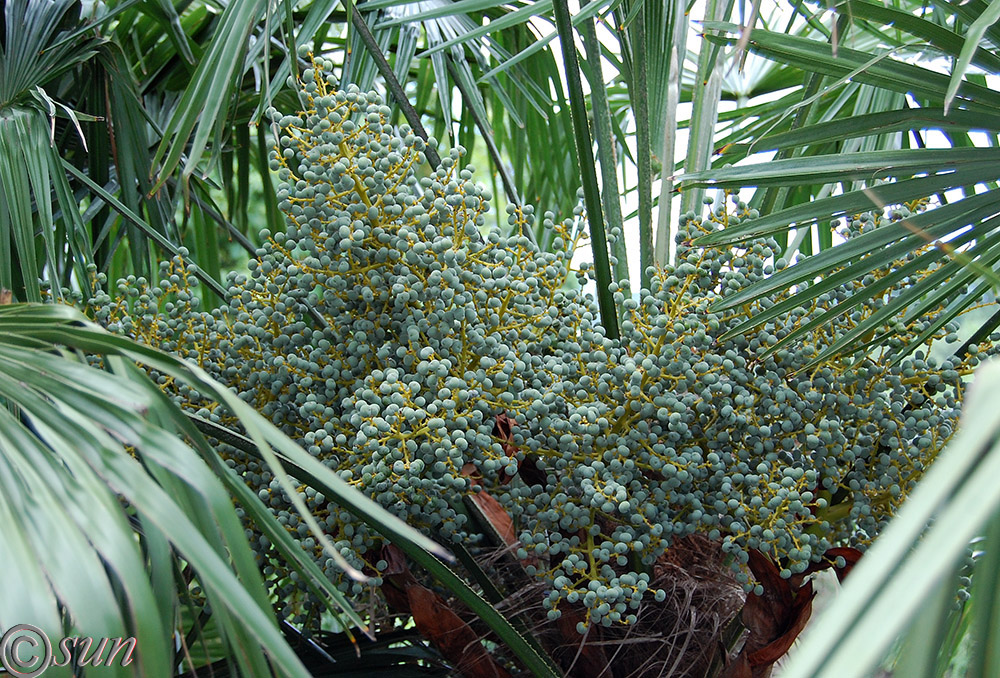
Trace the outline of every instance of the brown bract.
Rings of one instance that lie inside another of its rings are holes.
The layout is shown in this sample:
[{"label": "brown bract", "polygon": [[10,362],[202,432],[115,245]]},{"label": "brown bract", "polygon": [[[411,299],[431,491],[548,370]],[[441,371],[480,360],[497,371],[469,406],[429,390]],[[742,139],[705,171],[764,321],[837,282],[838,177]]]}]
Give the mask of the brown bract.
[{"label": "brown bract", "polygon": [[381,551],[382,559],[386,561],[387,567],[382,573],[385,583],[382,590],[389,605],[398,611],[410,614],[417,629],[464,678],[507,678],[510,674],[495,662],[481,643],[478,635],[452,609],[446,600],[432,590],[417,582],[406,562],[404,554],[394,545],[385,545]]},{"label": "brown bract", "polygon": [[[786,654],[809,620],[815,595],[811,581],[803,582],[805,575],[833,567],[841,582],[861,556],[860,550],[851,548],[834,548],[827,551],[825,561],[812,564],[805,573],[782,579],[778,567],[770,558],[756,550],[749,550],[749,568],[763,589],[762,595],[748,594],[741,617],[749,634],[739,655],[725,670],[722,678],[768,678],[775,663]],[[833,564],[838,556],[844,558],[845,566],[837,569]]]}]

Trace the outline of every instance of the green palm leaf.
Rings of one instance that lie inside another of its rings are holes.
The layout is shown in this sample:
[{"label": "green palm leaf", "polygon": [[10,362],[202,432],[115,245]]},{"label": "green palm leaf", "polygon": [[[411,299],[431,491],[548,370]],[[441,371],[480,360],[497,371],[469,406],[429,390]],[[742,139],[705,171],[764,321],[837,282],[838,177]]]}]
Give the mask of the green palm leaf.
[{"label": "green palm leaf", "polygon": [[[251,443],[276,476],[288,482],[271,446],[299,467],[315,461],[242,402],[195,367],[163,353],[107,333],[67,306],[0,306],[0,401],[0,472],[5,488],[0,505],[10,536],[0,548],[9,561],[21,563],[16,576],[5,578],[0,614],[5,626],[32,622],[55,639],[73,633],[92,636],[137,637],[144,675],[170,675],[174,618],[183,598],[152,587],[170,580],[171,560],[181,558],[192,567],[233,661],[248,675],[267,675],[266,655],[283,675],[307,675],[277,630],[254,558],[232,502],[232,496],[332,609],[362,626],[355,612],[207,442],[200,432],[133,363],[138,360],[219,399],[235,412],[256,443]],[[327,496],[370,520],[373,526],[412,547],[446,556],[440,548],[349,487],[325,467],[311,471],[322,481]],[[108,371],[98,369],[72,350],[101,355]],[[141,528],[139,542],[133,537],[131,521]]]},{"label": "green palm leaf", "polygon": [[[932,298],[946,309],[930,321],[933,329],[953,320],[993,288],[1000,288],[993,237],[997,200],[996,148],[974,146],[972,132],[1000,133],[1000,119],[996,115],[1000,94],[974,78],[966,78],[957,89],[947,76],[925,68],[922,61],[902,58],[905,53],[935,57],[943,51],[957,58],[964,51],[982,69],[997,65],[986,28],[979,32],[972,50],[958,27],[947,26],[934,12],[914,13],[856,0],[843,8],[844,16],[865,32],[883,21],[891,49],[858,50],[841,44],[837,47],[804,37],[755,29],[747,46],[754,53],[813,74],[825,83],[810,100],[811,111],[802,125],[790,127],[763,107],[757,113],[759,126],[731,133],[716,164],[739,160],[767,150],[795,151],[770,162],[711,169],[682,177],[684,187],[714,187],[733,192],[748,186],[762,187],[751,202],[766,212],[760,217],[703,237],[700,242],[737,244],[749,237],[797,232],[789,244],[811,253],[811,233],[818,232],[822,251],[737,294],[724,305],[732,309],[750,299],[798,285],[798,294],[759,317],[746,320],[739,332],[818,297],[832,280],[861,276],[896,259],[922,261],[921,266],[907,266],[915,280],[912,294],[899,296],[831,347],[832,353],[874,346],[861,338],[875,336],[876,347],[892,336],[886,324],[900,318],[906,323],[921,319]],[[886,211],[932,199],[930,209],[836,247],[827,221],[873,211]],[[879,294],[879,285],[860,290],[854,298],[823,316],[825,322],[847,311],[860,301]],[[925,148],[928,131],[939,131],[952,145],[946,148]],[[909,345],[911,351],[931,333],[930,329]],[[948,258],[952,261],[930,276],[929,270]],[[946,112],[943,104],[954,94],[954,110]],[[713,28],[732,32],[732,26],[713,24]],[[710,38],[719,43],[731,43],[735,38]],[[921,255],[931,245],[937,253]],[[916,106],[898,99],[905,94]]]}]

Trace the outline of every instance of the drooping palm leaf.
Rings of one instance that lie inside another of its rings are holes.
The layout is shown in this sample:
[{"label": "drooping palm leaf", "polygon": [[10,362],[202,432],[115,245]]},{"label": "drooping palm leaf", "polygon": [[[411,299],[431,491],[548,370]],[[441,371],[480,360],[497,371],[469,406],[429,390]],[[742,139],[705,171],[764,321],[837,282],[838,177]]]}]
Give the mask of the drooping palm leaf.
[{"label": "drooping palm leaf", "polygon": [[[148,571],[170,572],[169,558],[183,557],[195,569],[206,596],[218,613],[234,661],[248,671],[263,670],[265,650],[292,675],[306,673],[277,632],[253,558],[227,492],[213,470],[179,437],[178,412],[148,379],[129,364],[113,356],[121,351],[95,330],[79,326],[82,316],[68,307],[12,306],[0,307],[0,395],[6,406],[0,413],[0,448],[4,488],[2,510],[5,516],[4,558],[20,565],[5,578],[5,594],[0,604],[5,628],[16,623],[33,623],[54,639],[69,635],[137,639],[140,670],[147,675],[171,675],[176,595],[164,598],[155,592]],[[108,350],[112,373],[93,368],[59,345]],[[170,544],[169,548],[148,548],[148,562],[128,523],[131,515],[150,543]]]},{"label": "drooping palm leaf", "polygon": [[[0,306],[0,401],[0,462],[5,490],[1,504],[10,536],[3,547],[8,561],[21,563],[14,578],[7,577],[0,615],[5,624],[34,623],[56,639],[73,629],[84,636],[137,637],[145,675],[169,675],[175,611],[182,599],[151,587],[173,569],[169,559],[182,558],[192,569],[234,661],[250,675],[266,675],[263,650],[286,675],[306,675],[278,632],[242,525],[235,512],[232,497],[328,606],[363,627],[350,605],[206,441],[196,427],[131,361],[140,361],[219,400],[239,417],[264,464],[295,493],[273,450],[297,468],[314,460],[237,397],[196,368],[171,356],[105,332],[68,306]],[[428,554],[446,552],[350,487],[324,466],[312,470],[328,497],[361,516],[391,538]],[[102,356],[108,372],[92,366],[74,350]],[[130,521],[140,528],[141,542],[134,541]]]}]

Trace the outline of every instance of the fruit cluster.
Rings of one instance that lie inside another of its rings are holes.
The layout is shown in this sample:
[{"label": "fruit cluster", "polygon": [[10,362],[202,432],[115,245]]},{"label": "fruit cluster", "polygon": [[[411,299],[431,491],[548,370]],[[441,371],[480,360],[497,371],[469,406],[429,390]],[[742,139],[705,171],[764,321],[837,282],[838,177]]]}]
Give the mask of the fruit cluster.
[{"label": "fruit cluster", "polygon": [[[621,340],[608,339],[592,296],[565,284],[573,278],[571,228],[546,215],[544,227],[555,229],[552,251],[540,251],[520,230],[535,224],[531,208],[509,210],[513,236],[484,228],[491,197],[459,163],[463,150],[454,148],[436,168],[426,168],[424,140],[389,124],[390,110],[376,94],[334,89],[320,62],[300,82],[303,113],[270,116],[281,132],[271,163],[281,182],[277,199],[288,220],[285,232],[267,233],[247,275],[229,275],[226,304],[213,311],[201,311],[183,256],[165,264],[161,282],[120,281],[117,296],[101,292],[90,302],[95,317],[109,327],[197,362],[356,487],[405,519],[438,537],[475,543],[482,537],[462,498],[485,490],[510,513],[525,570],[549,583],[544,605],[555,619],[567,603],[585,605],[588,624],[631,623],[644,596],[663,596],[649,586],[652,566],[676,538],[699,531],[721,542],[737,568],[754,548],[779,561],[785,577],[804,570],[834,545],[864,545],[875,535],[955,429],[963,377],[991,346],[939,365],[919,352],[895,365],[893,352],[813,362],[835,337],[875,313],[906,281],[888,287],[884,299],[859,304],[829,325],[808,329],[777,352],[769,348],[891,270],[871,272],[871,280],[850,282],[743,336],[720,338],[740,321],[786,298],[784,293],[722,313],[711,310],[716,302],[785,266],[772,239],[760,239],[737,249],[693,248],[692,238],[754,214],[739,203],[703,219],[686,214],[678,234],[677,264],[656,271],[651,288],[631,294],[625,281],[611,287],[621,316]],[[382,569],[380,537],[310,488],[302,490],[348,560],[375,573]],[[288,528],[338,577],[270,476],[239,450],[227,449],[230,460]],[[161,377],[162,386],[187,407],[223,424],[230,420],[194,393]],[[844,232],[849,237],[893,217],[860,214]],[[274,567],[266,537],[256,535],[255,545],[268,572]],[[510,435],[497,435],[497,416],[510,417]],[[899,329],[911,337],[922,328],[914,323]]]}]

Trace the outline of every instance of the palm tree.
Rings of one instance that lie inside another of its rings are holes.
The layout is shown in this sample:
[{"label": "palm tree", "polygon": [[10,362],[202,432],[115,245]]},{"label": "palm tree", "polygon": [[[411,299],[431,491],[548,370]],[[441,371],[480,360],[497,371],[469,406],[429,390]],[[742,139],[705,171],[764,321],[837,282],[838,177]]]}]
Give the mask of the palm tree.
[{"label": "palm tree", "polygon": [[[761,187],[749,203],[765,216],[709,236],[712,242],[735,242],[759,233],[784,234],[785,257],[815,254],[731,300],[736,304],[796,284],[803,288],[794,306],[824,292],[816,277],[842,282],[912,252],[914,258],[898,279],[938,266],[906,295],[890,300],[877,318],[846,335],[830,350],[877,349],[889,340],[899,318],[906,327],[921,322],[922,305],[948,300],[950,312],[925,328],[912,347],[990,293],[995,282],[996,148],[974,148],[974,129],[998,139],[997,96],[983,74],[997,75],[997,0],[964,2],[843,2],[830,13],[793,2],[787,24],[732,3],[707,2],[702,24],[710,41],[690,40],[685,3],[592,0],[573,16],[561,0],[514,5],[497,2],[396,3],[378,0],[343,7],[324,0],[274,5],[260,0],[224,3],[6,0],[0,30],[0,283],[22,300],[89,296],[90,263],[113,279],[130,274],[150,277],[158,260],[188,248],[210,305],[222,297],[221,277],[255,252],[259,225],[281,226],[266,159],[271,139],[260,115],[270,102],[294,110],[286,78],[302,69],[300,46],[334,61],[345,83],[386,88],[403,118],[449,145],[462,142],[491,170],[497,193],[514,207],[538,202],[567,215],[580,204],[575,188],[582,186],[597,271],[603,283],[638,270],[640,288],[648,265],[669,261],[672,214],[700,209],[703,188]],[[903,216],[894,226],[840,247],[827,220],[889,206]],[[723,168],[759,152],[778,152],[774,163]],[[1000,324],[996,312],[959,349],[964,352]],[[599,289],[607,328],[618,322],[604,283]],[[624,231],[638,232],[638,256],[627,262]],[[935,71],[941,55],[958,61],[953,78]],[[932,128],[946,136],[949,148],[925,149]],[[676,129],[691,130],[685,153],[673,147]],[[780,305],[747,322],[746,329],[792,307]],[[727,64],[743,60],[750,67],[738,75]],[[634,215],[622,214],[625,199],[638,204]],[[727,99],[739,108],[718,113]],[[542,228],[532,235],[546,245]]]}]

